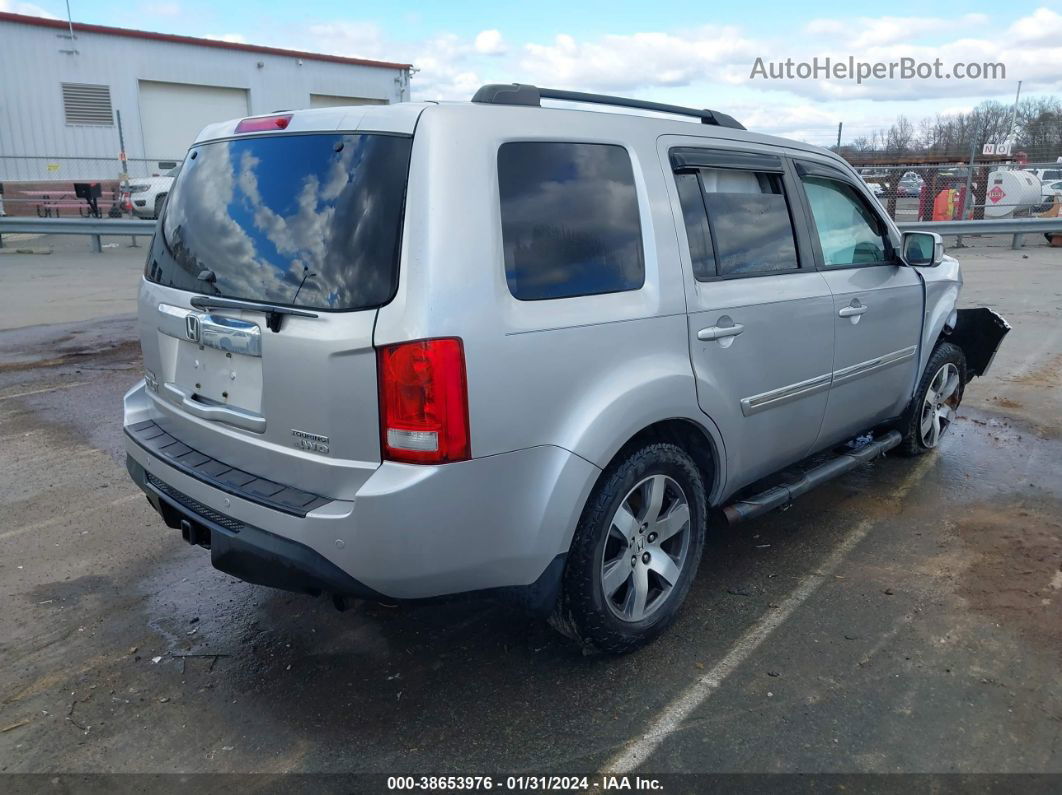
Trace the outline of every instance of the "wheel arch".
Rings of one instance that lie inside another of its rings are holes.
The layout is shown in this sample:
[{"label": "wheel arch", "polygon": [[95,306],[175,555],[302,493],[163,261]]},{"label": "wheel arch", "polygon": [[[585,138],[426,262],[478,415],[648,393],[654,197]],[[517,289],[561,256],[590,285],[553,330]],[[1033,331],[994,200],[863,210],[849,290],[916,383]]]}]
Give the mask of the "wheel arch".
[{"label": "wheel arch", "polygon": [[714,436],[707,426],[687,417],[672,417],[653,422],[626,438],[611,455],[599,478],[603,477],[611,466],[642,446],[655,442],[667,442],[675,445],[686,451],[693,459],[701,473],[706,486],[706,499],[709,505],[714,505],[725,481],[725,459],[717,429]]}]

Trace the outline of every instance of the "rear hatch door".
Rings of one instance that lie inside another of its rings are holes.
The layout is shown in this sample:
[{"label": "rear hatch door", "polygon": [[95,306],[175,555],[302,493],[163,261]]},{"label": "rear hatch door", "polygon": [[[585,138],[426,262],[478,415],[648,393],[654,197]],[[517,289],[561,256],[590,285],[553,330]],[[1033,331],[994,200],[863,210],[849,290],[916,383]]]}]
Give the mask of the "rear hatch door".
[{"label": "rear hatch door", "polygon": [[230,137],[193,146],[176,181],[149,253],[140,303],[141,336],[149,388],[158,410],[158,425],[192,451],[181,464],[207,456],[258,478],[335,499],[350,498],[380,461],[376,369],[372,337],[377,308],[391,300],[397,285],[405,194],[412,138],[402,134],[342,132],[301,132]]}]

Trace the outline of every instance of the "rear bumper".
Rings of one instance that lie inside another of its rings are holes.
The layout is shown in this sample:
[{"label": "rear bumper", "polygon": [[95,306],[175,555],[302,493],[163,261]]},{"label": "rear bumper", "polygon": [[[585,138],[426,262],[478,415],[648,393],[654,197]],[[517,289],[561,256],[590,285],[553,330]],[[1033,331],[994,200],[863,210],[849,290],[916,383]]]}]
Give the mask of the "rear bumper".
[{"label": "rear bumper", "polygon": [[274,508],[209,483],[138,443],[131,428],[151,419],[165,425],[165,417],[149,417],[150,405],[140,384],[126,396],[126,447],[131,475],[171,526],[180,527],[181,519],[209,530],[212,562],[218,568],[250,582],[299,591],[392,600],[413,600],[500,589],[519,592],[533,601],[549,601],[562,566],[556,562],[567,551],[580,512],[600,469],[560,447],[543,446],[435,467],[384,462],[347,500],[328,495],[302,516]]},{"label": "rear bumper", "polygon": [[127,468],[132,479],[145,493],[149,501],[169,527],[181,530],[184,541],[209,548],[213,567],[249,582],[314,595],[323,593],[379,600],[384,597],[351,577],[321,555],[307,546],[218,514],[152,476],[131,456],[127,458]]}]

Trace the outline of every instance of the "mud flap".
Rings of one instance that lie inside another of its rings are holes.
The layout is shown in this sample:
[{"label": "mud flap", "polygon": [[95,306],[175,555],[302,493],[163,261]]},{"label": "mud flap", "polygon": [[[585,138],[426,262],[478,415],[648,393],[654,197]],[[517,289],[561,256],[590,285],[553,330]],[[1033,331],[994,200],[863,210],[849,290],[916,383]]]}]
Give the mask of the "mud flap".
[{"label": "mud flap", "polygon": [[984,307],[958,309],[955,327],[947,336],[947,341],[959,346],[965,354],[967,382],[975,376],[982,376],[987,372],[1003,339],[1011,328],[1005,319],[990,309]]}]

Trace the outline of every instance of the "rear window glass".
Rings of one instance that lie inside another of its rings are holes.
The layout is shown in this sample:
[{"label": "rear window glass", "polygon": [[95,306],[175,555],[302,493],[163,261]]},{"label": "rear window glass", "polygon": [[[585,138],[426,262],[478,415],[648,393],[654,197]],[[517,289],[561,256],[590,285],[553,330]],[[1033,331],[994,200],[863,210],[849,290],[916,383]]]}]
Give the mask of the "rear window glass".
[{"label": "rear window glass", "polygon": [[506,279],[512,295],[521,300],[551,299],[640,289],[644,282],[644,261],[638,204],[630,156],[624,148],[616,145],[553,142],[510,142],[499,148],[498,165]]},{"label": "rear window glass", "polygon": [[327,310],[352,310],[379,306],[390,300],[396,287],[401,224],[411,145],[409,137],[374,134],[316,134],[245,138],[205,144],[192,148],[174,185],[161,224],[162,246],[156,245],[148,263],[147,278],[168,286],[224,297]]}]

